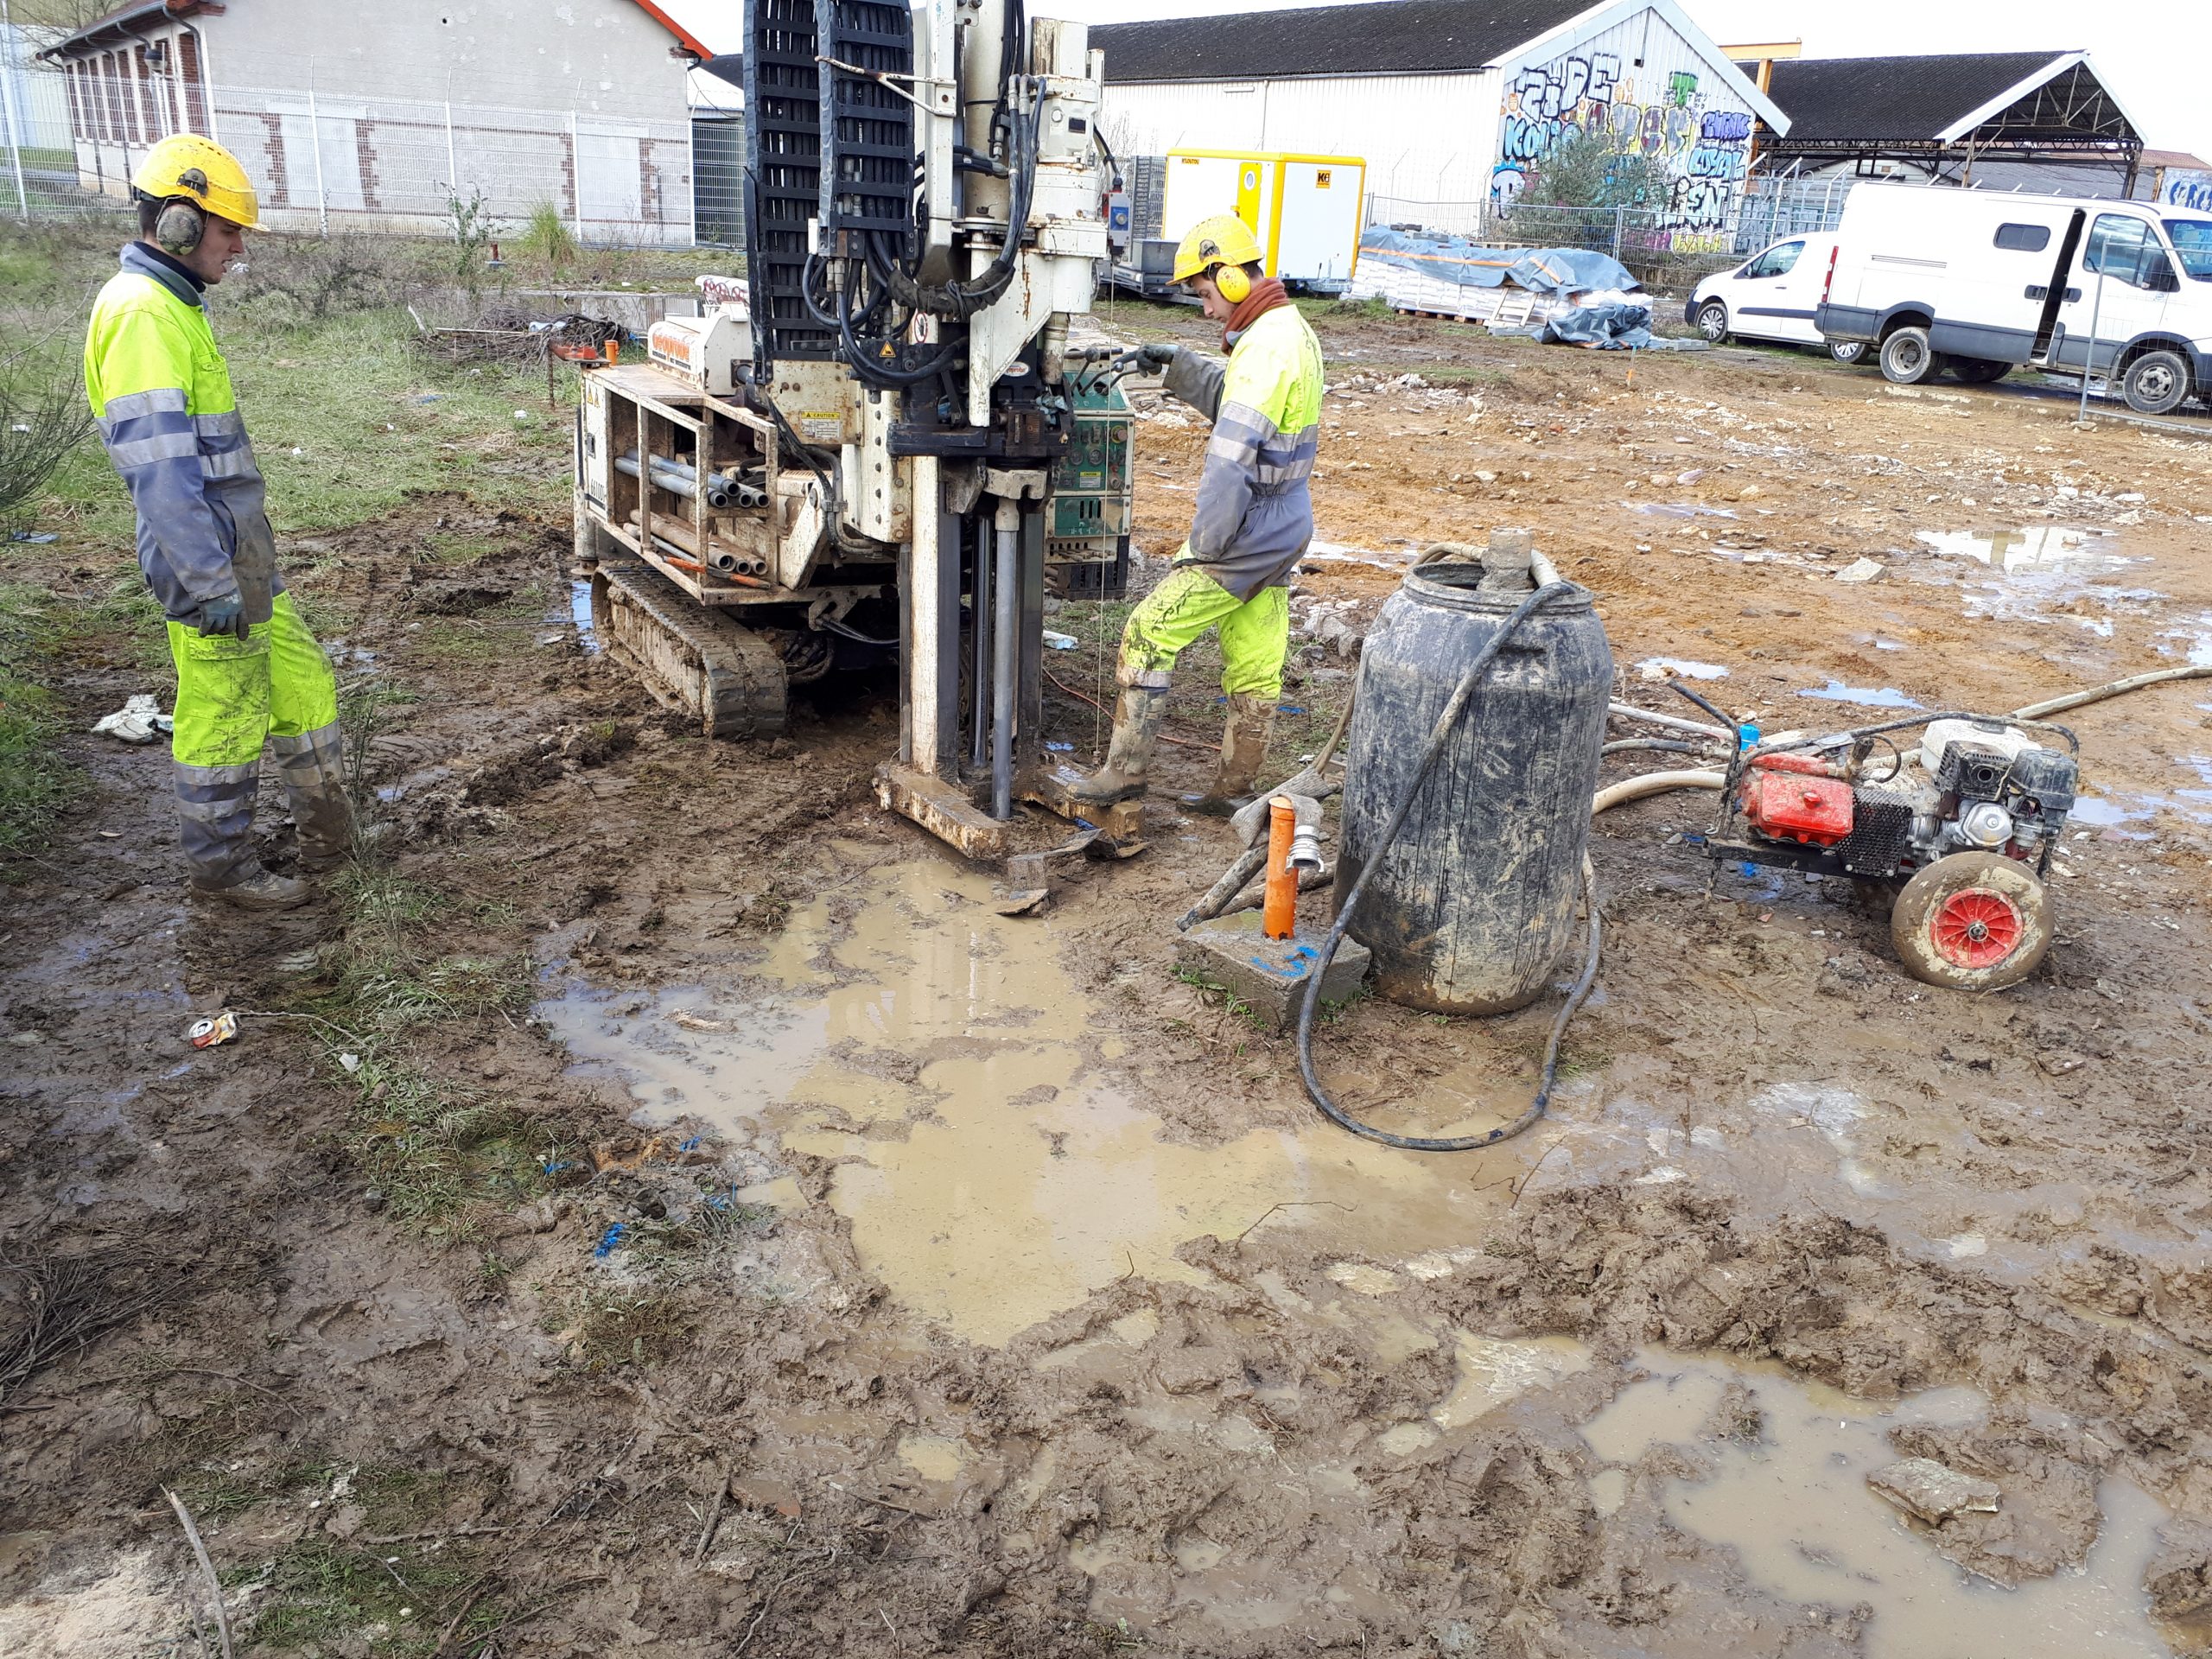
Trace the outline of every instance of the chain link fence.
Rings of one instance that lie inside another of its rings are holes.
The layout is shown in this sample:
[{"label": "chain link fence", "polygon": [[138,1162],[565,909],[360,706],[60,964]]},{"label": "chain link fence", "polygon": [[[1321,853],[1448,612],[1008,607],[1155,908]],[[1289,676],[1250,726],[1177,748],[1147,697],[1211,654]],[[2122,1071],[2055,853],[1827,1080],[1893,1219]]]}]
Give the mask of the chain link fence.
[{"label": "chain link fence", "polygon": [[1486,246],[1578,248],[1608,253],[1630,268],[1648,287],[1671,288],[1737,262],[1736,235],[1732,224],[1718,230],[1692,230],[1672,222],[1669,215],[1658,210],[1625,207],[1598,208],[1485,201],[1433,202],[1370,194],[1367,202],[1369,223],[1427,230],[1467,238]]},{"label": "chain link fence", "polygon": [[[6,92],[0,213],[22,217],[117,209],[129,200],[129,179],[154,143],[176,131],[206,132],[238,155],[257,189],[265,227],[285,232],[370,232],[489,238],[563,234],[583,245],[666,248],[741,242],[741,119],[730,111],[702,111],[702,121],[612,118],[584,109],[327,92],[313,84],[234,86],[207,79],[107,73],[97,63],[40,60],[35,33],[16,29],[0,42],[0,90]],[[699,166],[702,131],[711,165]]]}]

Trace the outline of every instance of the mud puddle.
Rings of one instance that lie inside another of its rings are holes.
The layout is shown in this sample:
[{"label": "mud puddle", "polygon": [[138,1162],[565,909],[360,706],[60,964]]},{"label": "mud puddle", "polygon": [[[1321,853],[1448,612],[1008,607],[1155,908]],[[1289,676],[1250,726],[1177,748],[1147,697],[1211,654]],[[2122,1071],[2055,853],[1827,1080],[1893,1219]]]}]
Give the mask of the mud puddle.
[{"label": "mud puddle", "polygon": [[1687,659],[1655,656],[1635,664],[1641,677],[1649,680],[1662,681],[1672,676],[1701,682],[1729,677],[1729,670],[1722,665]]},{"label": "mud puddle", "polygon": [[1880,709],[1917,709],[1924,706],[1895,688],[1854,687],[1832,678],[1822,687],[1801,689],[1795,694],[1798,696]]},{"label": "mud puddle", "polygon": [[[1173,1141],[1116,1065],[1120,1040],[1088,1029],[1088,1002],[1062,964],[1077,936],[1057,919],[1012,919],[995,913],[987,878],[948,861],[929,858],[856,869],[793,914],[762,961],[728,979],[639,993],[572,983],[538,1011],[582,1066],[621,1077],[649,1122],[694,1120],[771,1155],[809,1154],[833,1163],[830,1203],[848,1220],[861,1262],[906,1306],[977,1342],[995,1345],[1122,1277],[1204,1282],[1175,1253],[1186,1240],[1298,1227],[1319,1248],[1415,1250],[1468,1237],[1503,1198],[1497,1172],[1408,1157],[1328,1129],[1255,1131],[1210,1147]],[[1447,1072],[1442,1090],[1468,1087]]]},{"label": "mud puddle", "polygon": [[565,613],[557,607],[548,615],[547,621],[556,623],[565,620],[575,629],[582,647],[587,653],[595,653],[601,649],[592,611],[590,582],[588,579],[576,579],[570,582]]},{"label": "mud puddle", "polygon": [[[1659,1447],[1682,1447],[1707,1465],[1701,1476],[1652,1476],[1660,1508],[1675,1524],[1735,1552],[1746,1575],[1763,1589],[1797,1602],[1872,1608],[1862,1645],[1869,1659],[2072,1659],[2094,1653],[2101,1659],[2164,1659],[2170,1650],[2151,1622],[2142,1581],[2163,1510],[2128,1482],[2107,1478],[2097,1491],[2103,1524],[2083,1566],[2005,1590],[1948,1561],[1926,1536],[1866,1486],[1866,1476],[1899,1458],[1888,1436],[1894,1427],[1973,1424],[1985,1414],[1982,1397],[1966,1389],[1937,1389],[1887,1406],[1863,1402],[1773,1372],[1739,1370],[1711,1358],[1649,1351],[1639,1357],[1648,1375],[1632,1382],[1582,1429],[1585,1440],[1611,1466],[1592,1482],[1600,1510],[1618,1510],[1638,1476],[1632,1466]],[[1758,1432],[1714,1438],[1711,1425],[1738,1382],[1758,1412]]]},{"label": "mud puddle", "polygon": [[1917,540],[1944,558],[1966,560],[1987,568],[1993,579],[1972,582],[1962,603],[1969,619],[2047,624],[2066,620],[2101,639],[2113,637],[2114,614],[2124,608],[2145,607],[2165,598],[2157,590],[2113,585],[2110,579],[2125,570],[2150,563],[2146,557],[2120,553],[2113,545],[2118,532],[2045,525],[1999,530],[1917,532]]}]

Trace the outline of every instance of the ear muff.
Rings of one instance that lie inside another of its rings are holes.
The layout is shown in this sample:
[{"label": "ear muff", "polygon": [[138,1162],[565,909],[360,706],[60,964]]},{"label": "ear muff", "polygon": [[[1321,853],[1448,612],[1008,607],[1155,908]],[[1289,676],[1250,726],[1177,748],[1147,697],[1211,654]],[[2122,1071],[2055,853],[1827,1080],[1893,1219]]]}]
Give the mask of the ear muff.
[{"label": "ear muff", "polygon": [[200,207],[187,200],[178,200],[165,203],[156,222],[155,238],[156,245],[171,254],[181,257],[194,252],[204,238],[207,226],[206,216]]},{"label": "ear muff", "polygon": [[1211,274],[1217,289],[1224,299],[1233,306],[1242,302],[1251,292],[1251,279],[1248,272],[1239,265],[1224,264],[1216,267]]}]

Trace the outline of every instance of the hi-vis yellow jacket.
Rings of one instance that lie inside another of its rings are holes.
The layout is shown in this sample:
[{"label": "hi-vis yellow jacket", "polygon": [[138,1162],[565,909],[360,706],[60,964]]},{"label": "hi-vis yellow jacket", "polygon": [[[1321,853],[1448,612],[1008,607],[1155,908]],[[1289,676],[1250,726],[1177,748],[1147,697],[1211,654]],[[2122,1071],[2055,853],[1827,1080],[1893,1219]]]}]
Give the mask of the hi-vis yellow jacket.
[{"label": "hi-vis yellow jacket", "polygon": [[1240,601],[1271,586],[1287,586],[1314,531],[1309,481],[1317,457],[1324,384],[1324,356],[1301,313],[1286,302],[1264,313],[1235,339],[1226,365],[1186,347],[1178,353],[1165,376],[1166,389],[1214,422],[1188,537],[1177,562],[1196,562]]},{"label": "hi-vis yellow jacket", "polygon": [[92,313],[85,349],[84,381],[107,451],[130,493],[137,515],[137,550],[144,577],[172,621],[193,622],[202,602],[237,592],[249,624],[267,623],[280,584],[276,576],[273,537],[265,513],[265,489],[197,287],[190,277],[143,245],[133,243],[122,251],[120,271],[103,288]]}]

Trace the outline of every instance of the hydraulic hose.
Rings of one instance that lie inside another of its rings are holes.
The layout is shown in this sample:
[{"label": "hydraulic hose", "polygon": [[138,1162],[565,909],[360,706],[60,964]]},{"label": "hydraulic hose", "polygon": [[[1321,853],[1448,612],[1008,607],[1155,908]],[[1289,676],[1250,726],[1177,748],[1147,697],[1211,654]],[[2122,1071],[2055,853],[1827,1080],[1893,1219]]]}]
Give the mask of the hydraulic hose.
[{"label": "hydraulic hose", "polygon": [[1313,1031],[1326,970],[1345,936],[1366,887],[1400,832],[1453,730],[1497,654],[1523,621],[1546,601],[1575,591],[1571,582],[1548,582],[1530,594],[1476,654],[1433,727],[1414,774],[1349,891],[1345,893],[1312,969],[1298,1018],[1297,1045],[1301,1076],[1310,1099],[1328,1119],[1357,1136],[1395,1147],[1421,1152],[1459,1152],[1482,1149],[1522,1133],[1544,1115],[1554,1087],[1559,1050],[1566,1027],[1592,988],[1601,957],[1602,923],[1593,868],[1586,852],[1580,883],[1587,921],[1587,944],[1583,969],[1549,1032],[1538,1090],[1529,1105],[1513,1121],[1478,1136],[1424,1137],[1396,1135],[1363,1122],[1335,1103],[1319,1077],[1313,1053]]}]

